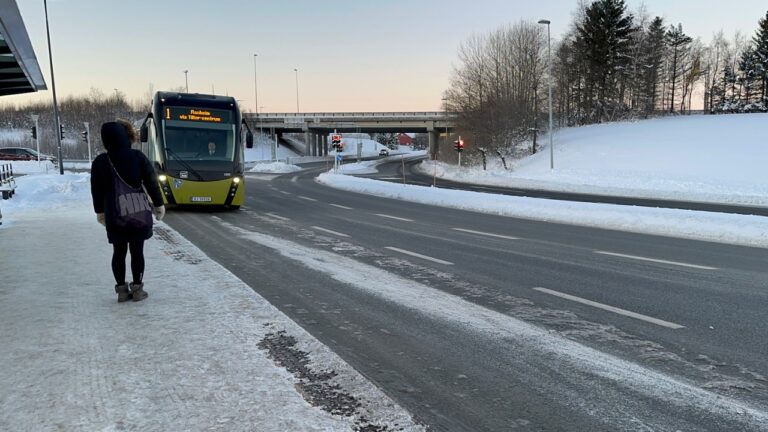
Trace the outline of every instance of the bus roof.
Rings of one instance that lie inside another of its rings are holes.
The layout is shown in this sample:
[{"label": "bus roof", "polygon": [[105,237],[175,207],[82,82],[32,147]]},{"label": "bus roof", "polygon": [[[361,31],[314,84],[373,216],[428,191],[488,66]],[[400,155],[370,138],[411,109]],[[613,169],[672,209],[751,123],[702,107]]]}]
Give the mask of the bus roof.
[{"label": "bus roof", "polygon": [[176,106],[189,106],[226,109],[233,109],[238,106],[234,97],[193,93],[164,92],[160,91],[155,94],[154,101],[163,105]]}]

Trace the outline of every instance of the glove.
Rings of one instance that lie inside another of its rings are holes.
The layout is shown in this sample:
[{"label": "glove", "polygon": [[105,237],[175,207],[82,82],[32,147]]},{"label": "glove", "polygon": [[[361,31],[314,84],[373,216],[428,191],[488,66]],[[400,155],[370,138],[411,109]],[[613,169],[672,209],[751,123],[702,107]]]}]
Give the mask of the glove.
[{"label": "glove", "polygon": [[161,221],[164,218],[165,214],[165,209],[164,205],[160,205],[162,206],[154,207],[153,212],[157,221]]},{"label": "glove", "polygon": [[103,226],[105,226],[105,214],[103,213],[97,213],[96,216],[98,223],[99,223]]}]

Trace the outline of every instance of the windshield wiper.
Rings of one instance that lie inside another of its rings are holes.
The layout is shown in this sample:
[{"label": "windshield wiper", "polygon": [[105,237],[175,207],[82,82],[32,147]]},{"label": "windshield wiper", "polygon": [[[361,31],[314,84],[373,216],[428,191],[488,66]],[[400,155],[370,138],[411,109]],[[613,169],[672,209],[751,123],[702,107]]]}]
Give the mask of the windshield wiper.
[{"label": "windshield wiper", "polygon": [[190,172],[196,176],[200,181],[204,181],[203,176],[198,172],[187,162],[178,156],[174,151],[167,147],[166,148],[166,152],[170,155],[176,160],[185,168]]}]

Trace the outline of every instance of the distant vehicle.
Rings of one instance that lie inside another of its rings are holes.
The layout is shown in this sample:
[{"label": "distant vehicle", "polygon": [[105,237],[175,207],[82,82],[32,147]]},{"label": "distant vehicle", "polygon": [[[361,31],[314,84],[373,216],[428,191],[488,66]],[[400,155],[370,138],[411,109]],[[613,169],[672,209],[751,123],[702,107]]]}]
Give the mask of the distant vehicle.
[{"label": "distant vehicle", "polygon": [[379,153],[379,156],[389,156],[389,150],[386,148],[382,148]]},{"label": "distant vehicle", "polygon": [[[8,147],[4,148],[0,148],[0,160],[17,160],[21,161],[28,160],[38,160],[38,152],[34,149],[22,147]],[[50,161],[55,165],[57,162],[57,158],[50,155],[40,153],[40,161]]]}]

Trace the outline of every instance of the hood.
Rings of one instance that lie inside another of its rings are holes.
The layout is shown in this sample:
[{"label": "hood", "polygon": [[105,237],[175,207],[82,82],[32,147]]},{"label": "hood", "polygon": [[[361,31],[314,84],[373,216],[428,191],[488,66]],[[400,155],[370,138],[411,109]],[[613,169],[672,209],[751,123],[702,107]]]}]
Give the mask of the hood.
[{"label": "hood", "polygon": [[131,145],[125,128],[120,124],[116,122],[107,122],[102,125],[101,130],[101,136],[104,147],[108,153],[114,153],[130,149]]}]

